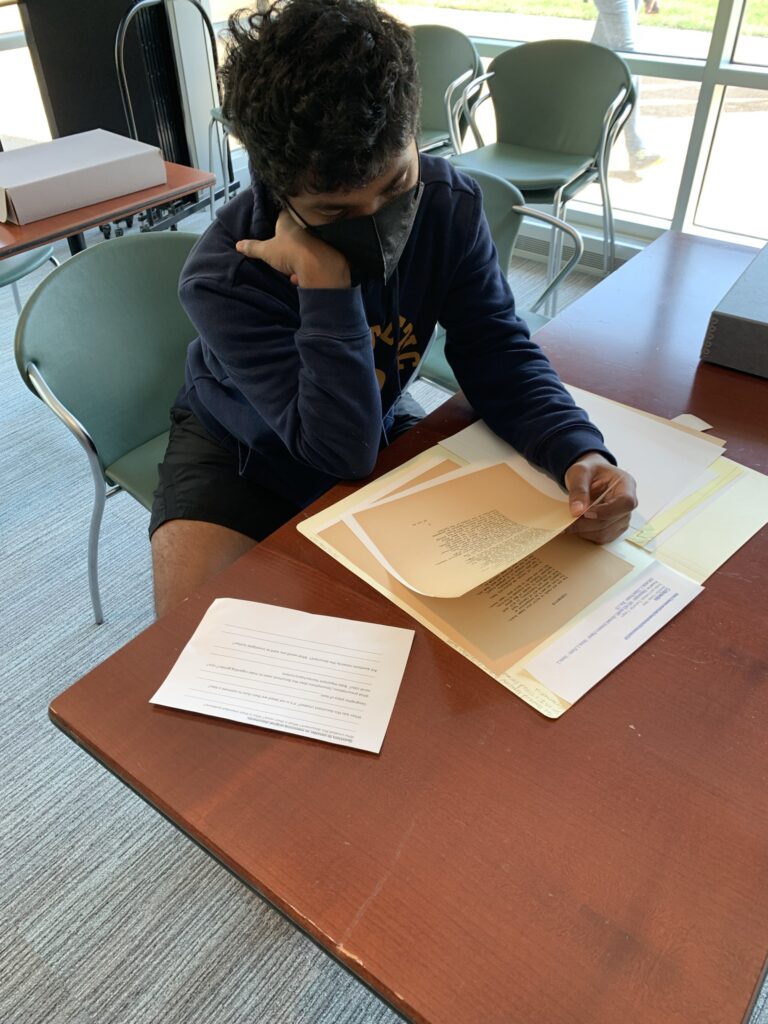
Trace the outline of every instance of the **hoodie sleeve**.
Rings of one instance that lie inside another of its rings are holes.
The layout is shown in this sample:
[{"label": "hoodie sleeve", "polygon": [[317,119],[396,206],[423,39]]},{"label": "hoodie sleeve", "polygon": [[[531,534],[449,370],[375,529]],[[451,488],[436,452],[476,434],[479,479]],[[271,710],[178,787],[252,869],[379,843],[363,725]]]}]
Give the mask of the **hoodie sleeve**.
[{"label": "hoodie sleeve", "polygon": [[188,366],[192,385],[204,388],[206,409],[235,437],[251,446],[259,419],[275,432],[296,460],[340,479],[367,476],[375,466],[381,431],[381,402],[374,366],[371,337],[359,289],[298,289],[298,310],[287,289],[294,287],[272,277],[267,267],[256,260],[246,275],[236,273],[231,282],[218,276],[185,275],[180,287],[180,300],[200,336],[197,366],[191,357]]},{"label": "hoodie sleeve", "polygon": [[588,451],[599,451],[615,464],[615,460],[605,446],[602,435],[583,410],[577,407],[539,346],[531,338],[526,324],[516,315],[513,295],[499,264],[482,205],[479,188],[475,188],[466,230],[468,244],[452,281],[440,320],[446,330],[446,357],[470,404],[492,430],[561,483],[568,466]]}]

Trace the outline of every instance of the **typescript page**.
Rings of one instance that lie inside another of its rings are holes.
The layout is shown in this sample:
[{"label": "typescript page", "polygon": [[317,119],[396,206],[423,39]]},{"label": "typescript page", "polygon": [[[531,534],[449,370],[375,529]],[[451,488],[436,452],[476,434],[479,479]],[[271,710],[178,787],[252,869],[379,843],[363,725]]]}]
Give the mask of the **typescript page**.
[{"label": "typescript page", "polygon": [[461,469],[403,491],[346,516],[344,521],[372,553],[397,580],[420,595],[442,598],[459,598],[535,552],[574,522],[565,499],[549,497],[527,482],[506,463],[478,468]]}]

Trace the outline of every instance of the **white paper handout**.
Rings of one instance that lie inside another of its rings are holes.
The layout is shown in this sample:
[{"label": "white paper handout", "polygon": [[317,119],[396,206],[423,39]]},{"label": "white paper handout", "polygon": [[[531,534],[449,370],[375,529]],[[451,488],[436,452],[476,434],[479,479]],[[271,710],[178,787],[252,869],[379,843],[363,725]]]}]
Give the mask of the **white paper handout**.
[{"label": "white paper handout", "polygon": [[267,604],[233,599],[218,599],[212,604],[151,703],[250,724],[379,753],[386,732],[413,639],[414,630],[323,616]]},{"label": "white paper handout", "polygon": [[637,649],[703,591],[703,587],[684,576],[658,563],[654,564],[613,595],[537,655],[530,659],[525,666],[526,670],[555,694],[573,703]]}]

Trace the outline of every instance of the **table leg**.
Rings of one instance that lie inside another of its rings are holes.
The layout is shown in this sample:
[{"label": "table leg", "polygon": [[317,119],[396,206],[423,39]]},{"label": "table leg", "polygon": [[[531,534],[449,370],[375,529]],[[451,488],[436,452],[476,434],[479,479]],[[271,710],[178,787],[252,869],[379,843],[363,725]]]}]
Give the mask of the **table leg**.
[{"label": "table leg", "polygon": [[69,236],[67,239],[71,255],[74,255],[82,251],[86,248],[86,244],[84,234],[82,232]]}]

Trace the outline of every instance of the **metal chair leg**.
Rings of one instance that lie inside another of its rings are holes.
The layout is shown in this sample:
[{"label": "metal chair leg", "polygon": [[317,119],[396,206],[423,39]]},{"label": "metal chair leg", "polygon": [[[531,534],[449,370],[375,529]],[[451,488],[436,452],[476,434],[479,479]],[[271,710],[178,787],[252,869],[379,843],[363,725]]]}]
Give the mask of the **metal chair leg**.
[{"label": "metal chair leg", "polygon": [[98,464],[94,465],[94,461],[90,459],[94,485],[94,501],[89,530],[88,555],[88,578],[90,594],[94,615],[95,622],[98,626],[104,622],[98,579],[98,546],[107,488]]},{"label": "metal chair leg", "polygon": [[603,218],[603,269],[606,276],[615,269],[615,233],[611,201],[605,168],[601,167],[599,178],[602,202]]},{"label": "metal chair leg", "polygon": [[88,554],[88,572],[89,586],[95,621],[98,626],[104,621],[98,582],[98,543],[107,487],[95,443],[85,428],[69,410],[62,404],[49,387],[37,366],[30,361],[25,368],[26,375],[33,388],[42,400],[67,427],[86,453],[94,482],[94,501],[89,531]]},{"label": "metal chair leg", "polygon": [[228,161],[228,145],[227,141],[228,133],[226,129],[222,126],[221,136],[217,133],[217,139],[219,143],[219,152],[222,175],[222,181],[224,192],[224,203],[228,202],[230,197],[230,185]]},{"label": "metal chair leg", "polygon": [[22,308],[19,290],[16,282],[11,282],[10,286],[14,301],[15,307],[16,307],[17,315],[21,315]]},{"label": "metal chair leg", "polygon": [[[557,275],[562,257],[562,233],[553,226],[551,233],[548,257],[546,282],[548,286]],[[557,309],[557,295],[558,289],[554,288],[546,299],[544,311],[546,316],[555,317]],[[560,220],[564,218],[564,205],[558,192],[553,199],[552,215]]]},{"label": "metal chair leg", "polygon": [[[213,135],[215,124],[213,118],[210,119],[208,131],[208,169],[213,173]],[[215,180],[209,191],[210,201],[210,218],[213,222],[215,211]]]}]

